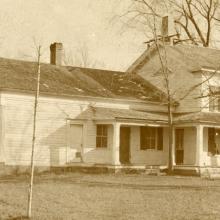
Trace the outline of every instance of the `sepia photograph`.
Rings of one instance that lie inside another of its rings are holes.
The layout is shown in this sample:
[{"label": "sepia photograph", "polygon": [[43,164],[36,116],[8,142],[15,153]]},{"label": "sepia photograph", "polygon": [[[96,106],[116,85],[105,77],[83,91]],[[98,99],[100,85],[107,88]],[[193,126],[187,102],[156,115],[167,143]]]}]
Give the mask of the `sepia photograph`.
[{"label": "sepia photograph", "polygon": [[220,220],[220,0],[0,0],[0,177],[0,220]]}]

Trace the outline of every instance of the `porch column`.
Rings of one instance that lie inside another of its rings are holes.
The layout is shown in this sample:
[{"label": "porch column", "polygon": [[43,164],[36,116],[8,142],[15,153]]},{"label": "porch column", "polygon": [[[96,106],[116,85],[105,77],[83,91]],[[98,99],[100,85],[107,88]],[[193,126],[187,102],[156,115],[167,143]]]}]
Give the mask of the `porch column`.
[{"label": "porch column", "polygon": [[172,145],[172,157],[173,161],[172,162],[174,167],[176,164],[176,144],[174,143],[176,143],[175,139],[176,141],[175,132],[175,127],[173,127],[173,132],[172,130],[173,134],[173,138],[172,142],[173,140]]},{"label": "porch column", "polygon": [[197,132],[196,137],[196,158],[195,165],[200,166],[202,165],[203,144],[203,125],[197,125],[196,128]]},{"label": "porch column", "polygon": [[0,163],[3,162],[5,162],[5,156],[4,151],[5,141],[4,143],[5,139],[5,116],[4,114],[5,110],[4,112],[5,107],[2,105],[0,105]]},{"label": "porch column", "polygon": [[113,138],[112,153],[112,164],[115,165],[120,165],[119,154],[120,137],[120,124],[118,123],[114,123],[113,126]]}]

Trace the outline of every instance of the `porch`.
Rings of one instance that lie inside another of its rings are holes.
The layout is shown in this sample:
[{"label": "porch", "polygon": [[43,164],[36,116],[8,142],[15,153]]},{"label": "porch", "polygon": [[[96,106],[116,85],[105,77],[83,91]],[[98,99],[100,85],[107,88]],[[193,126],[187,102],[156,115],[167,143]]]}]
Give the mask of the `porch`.
[{"label": "porch", "polygon": [[[68,143],[67,152],[67,164],[79,164],[79,163],[96,166],[131,167],[139,166],[144,169],[152,167],[163,168],[167,167],[168,161],[168,150],[169,146],[167,120],[166,114],[155,114],[130,110],[124,110],[100,108],[92,109],[92,114],[76,119],[71,119],[68,121],[69,127],[69,136],[72,136],[72,142]],[[220,141],[216,142],[220,136],[220,131],[216,131],[220,126],[206,123],[197,122],[193,122],[175,121],[174,132],[173,137],[174,147],[172,151],[173,155],[173,165],[175,170],[197,173],[200,173],[200,170],[209,167],[220,167],[220,155],[217,154],[220,150],[215,146],[220,146]],[[80,126],[81,132],[76,131]]]},{"label": "porch", "polygon": [[[155,114],[125,109],[116,109],[96,108],[89,113],[85,114],[85,112],[79,117],[76,119],[70,119],[68,122],[70,142],[68,146],[67,154],[72,154],[73,158],[68,158],[67,163],[78,163],[96,166],[98,165],[105,166],[111,166],[125,168],[136,167],[143,168],[155,166],[159,167],[162,166],[166,166],[168,153],[168,131],[166,123],[166,114]],[[74,154],[73,149],[75,149],[75,155],[80,153],[80,157],[74,158]],[[80,126],[81,132],[78,131]],[[81,139],[80,143],[76,142]]]},{"label": "porch", "polygon": [[[188,132],[184,132],[184,140],[175,140],[176,145],[179,145],[180,150],[183,144],[185,149],[189,143],[190,149],[194,145],[196,150],[194,151],[195,157],[195,166],[211,166],[216,167],[220,166],[220,117],[219,113],[205,112],[198,112],[196,113],[186,114],[175,118],[175,129],[192,129]],[[184,144],[180,143],[184,141]]]},{"label": "porch", "polygon": [[175,118],[175,131],[174,137],[175,149],[173,153],[174,161],[174,168],[180,171],[184,170],[186,171],[191,170],[194,172],[200,173],[200,175],[207,172],[211,173],[220,174],[220,122],[219,113],[203,112],[198,112],[196,113],[186,114]]}]

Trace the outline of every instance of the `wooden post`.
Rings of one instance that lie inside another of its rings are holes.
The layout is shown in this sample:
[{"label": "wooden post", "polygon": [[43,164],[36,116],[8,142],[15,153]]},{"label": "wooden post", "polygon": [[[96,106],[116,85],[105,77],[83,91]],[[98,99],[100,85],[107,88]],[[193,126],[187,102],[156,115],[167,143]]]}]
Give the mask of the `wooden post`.
[{"label": "wooden post", "polygon": [[119,154],[120,137],[120,125],[119,123],[115,123],[113,126],[113,139],[112,154],[112,164],[115,165],[120,165]]},{"label": "wooden post", "polygon": [[5,124],[4,109],[5,108],[4,104],[1,103],[0,110],[0,115],[1,119],[0,124],[0,162],[5,162],[5,151],[4,153],[5,148],[4,150],[5,144],[4,142],[5,138]]},{"label": "wooden post", "polygon": [[173,144],[172,153],[173,167],[176,165],[176,144],[175,141],[176,143],[175,139],[176,141],[175,132],[175,127],[173,127]]},{"label": "wooden post", "polygon": [[202,161],[203,145],[203,125],[197,125],[196,128],[196,132],[197,130],[196,135],[196,156],[195,165],[200,166],[202,165]]},{"label": "wooden post", "polygon": [[[171,106],[171,101],[170,92],[168,88],[168,121],[169,137],[169,147],[168,152],[169,150],[168,165],[168,173],[171,174],[173,173],[173,167],[174,157],[173,159],[175,149],[174,148],[173,136],[174,136],[173,120],[173,116]],[[167,85],[168,83],[168,78],[167,80]],[[166,87],[169,88],[169,87],[170,86]]]},{"label": "wooden post", "polygon": [[34,158],[35,148],[36,130],[36,120],[37,112],[38,102],[40,86],[40,64],[41,50],[41,46],[39,46],[38,49],[38,58],[37,65],[38,63],[37,78],[37,87],[35,95],[34,111],[33,126],[32,146],[31,159],[31,175],[29,189],[28,202],[27,217],[30,218],[31,218],[32,204],[33,185],[34,173]]}]

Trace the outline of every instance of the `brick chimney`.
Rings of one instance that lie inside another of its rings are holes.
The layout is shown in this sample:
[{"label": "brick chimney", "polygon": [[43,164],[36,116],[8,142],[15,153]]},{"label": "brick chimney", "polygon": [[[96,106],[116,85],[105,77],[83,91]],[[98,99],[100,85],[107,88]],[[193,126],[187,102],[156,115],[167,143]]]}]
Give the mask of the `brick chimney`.
[{"label": "brick chimney", "polygon": [[162,18],[161,31],[161,35],[164,39],[165,42],[171,42],[171,38],[173,38],[176,33],[174,26],[174,22],[172,18],[170,17],[172,16],[165,16],[163,17]]},{"label": "brick chimney", "polygon": [[54,65],[62,65],[63,53],[63,47],[62,43],[60,43],[54,42],[54,43],[50,45],[50,63]]}]

